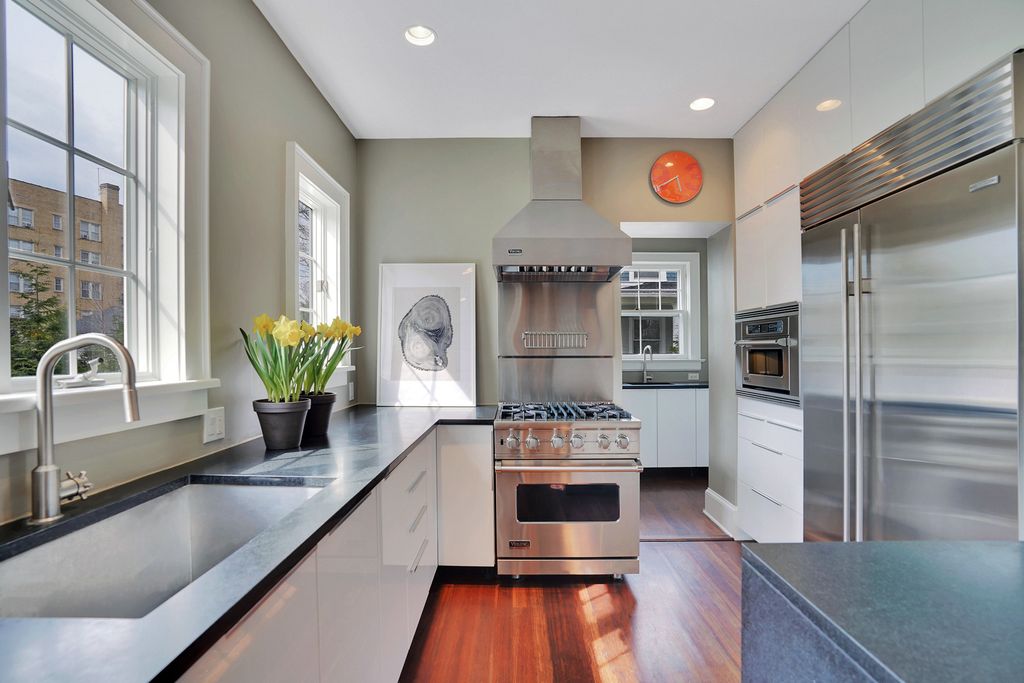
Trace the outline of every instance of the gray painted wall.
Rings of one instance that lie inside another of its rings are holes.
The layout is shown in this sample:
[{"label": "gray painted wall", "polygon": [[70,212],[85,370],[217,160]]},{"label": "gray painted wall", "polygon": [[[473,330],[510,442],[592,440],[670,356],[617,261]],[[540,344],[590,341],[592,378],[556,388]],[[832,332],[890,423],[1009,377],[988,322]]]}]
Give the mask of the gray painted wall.
[{"label": "gray painted wall", "polygon": [[[354,260],[356,320],[364,327],[363,349],[357,357],[358,395],[361,402],[375,402],[378,287],[378,269],[381,262],[472,262],[477,264],[477,313],[478,403],[496,402],[496,284],[490,272],[490,247],[493,234],[529,200],[529,153],[526,139],[434,139],[430,140],[360,140],[357,144],[357,164],[359,171]],[[583,198],[613,223],[628,221],[730,221],[733,213],[732,140],[612,139],[583,139]],[[651,191],[647,179],[651,164],[662,152],[674,149],[690,150],[701,161],[705,174],[705,189],[692,202],[679,206],[666,204]],[[636,251],[699,250],[706,261],[705,240],[636,240]],[[702,273],[702,291],[707,291],[706,271]]]},{"label": "gray painted wall", "polygon": [[708,331],[709,386],[710,448],[709,487],[734,505],[737,501],[737,400],[735,391],[734,264],[734,230],[731,226],[708,238]]},{"label": "gray painted wall", "polygon": [[[356,192],[355,140],[250,0],[150,0],[154,7],[211,61],[210,233],[212,374],[223,382],[221,388],[210,393],[210,405],[226,407],[227,439],[204,447],[201,443],[201,419],[194,418],[61,445],[56,450],[57,463],[68,469],[86,469],[100,490],[179,463],[259,434],[250,401],[263,391],[246,361],[238,339],[238,327],[250,328],[252,316],[260,312],[278,313],[284,308],[284,236],[285,142],[295,140],[350,192]],[[35,452],[0,456],[0,523],[27,514],[29,473],[34,464]]]}]

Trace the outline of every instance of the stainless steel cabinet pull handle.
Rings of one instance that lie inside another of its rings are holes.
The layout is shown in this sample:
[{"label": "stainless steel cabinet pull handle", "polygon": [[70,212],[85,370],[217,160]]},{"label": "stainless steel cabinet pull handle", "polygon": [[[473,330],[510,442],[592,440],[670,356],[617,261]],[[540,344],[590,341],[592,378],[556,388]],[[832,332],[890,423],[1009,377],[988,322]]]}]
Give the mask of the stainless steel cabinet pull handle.
[{"label": "stainless steel cabinet pull handle", "polygon": [[407,493],[412,493],[417,487],[426,475],[426,470],[425,470],[420,472],[420,473],[411,485],[407,488]]},{"label": "stainless steel cabinet pull handle", "polygon": [[784,422],[771,419],[767,419],[766,422],[772,425],[787,429],[800,432],[803,431],[801,427]]},{"label": "stainless steel cabinet pull handle", "polygon": [[762,422],[766,422],[768,420],[764,417],[746,413],[738,410],[738,415],[751,419]]},{"label": "stainless steel cabinet pull handle", "polygon": [[499,473],[504,472],[535,472],[539,473],[548,472],[581,472],[604,473],[616,472],[629,473],[639,473],[644,470],[643,466],[639,464],[632,466],[568,466],[564,467],[560,466],[510,466],[499,464],[495,464],[495,472]]},{"label": "stainless steel cabinet pull handle", "polygon": [[410,534],[414,533],[420,522],[424,516],[428,509],[427,505],[423,505],[409,529]]},{"label": "stainless steel cabinet pull handle", "polygon": [[750,441],[750,443],[755,446],[769,452],[773,453],[777,455],[784,455],[783,452],[766,446],[757,442]]},{"label": "stainless steel cabinet pull handle", "polygon": [[853,253],[854,269],[854,360],[855,380],[854,387],[855,407],[854,430],[854,447],[855,499],[854,503],[855,517],[855,541],[863,541],[863,524],[864,520],[863,505],[863,420],[862,353],[862,331],[861,308],[863,291],[861,227],[859,223],[855,223],[853,229],[854,249]]},{"label": "stainless steel cabinet pull handle", "polygon": [[774,504],[779,507],[783,507],[783,505],[777,501],[752,488],[750,490],[754,493]]},{"label": "stainless steel cabinet pull handle", "polygon": [[408,569],[408,573],[415,573],[418,569],[420,565],[420,562],[428,544],[429,539],[424,539],[415,557],[412,565]]}]

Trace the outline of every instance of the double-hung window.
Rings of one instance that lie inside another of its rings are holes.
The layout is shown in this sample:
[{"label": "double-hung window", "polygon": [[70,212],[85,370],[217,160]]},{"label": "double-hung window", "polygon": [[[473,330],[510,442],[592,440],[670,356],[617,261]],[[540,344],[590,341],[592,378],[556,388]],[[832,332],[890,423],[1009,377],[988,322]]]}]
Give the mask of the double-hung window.
[{"label": "double-hung window", "polygon": [[623,269],[620,274],[621,318],[623,357],[625,361],[639,361],[646,350],[664,368],[699,369],[701,353],[700,308],[700,253],[636,253],[632,266]]},{"label": "double-hung window", "polygon": [[8,247],[11,251],[15,250],[27,252],[32,252],[35,250],[35,246],[34,242],[27,240],[12,238],[8,238]]},{"label": "double-hung window", "polygon": [[33,209],[21,207],[8,207],[8,224],[13,227],[18,227],[29,228],[33,227],[34,215]]}]

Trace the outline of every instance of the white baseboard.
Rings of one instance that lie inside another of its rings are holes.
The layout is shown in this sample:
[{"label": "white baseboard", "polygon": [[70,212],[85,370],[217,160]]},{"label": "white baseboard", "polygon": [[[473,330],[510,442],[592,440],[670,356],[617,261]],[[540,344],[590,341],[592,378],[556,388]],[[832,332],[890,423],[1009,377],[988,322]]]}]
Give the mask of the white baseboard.
[{"label": "white baseboard", "polygon": [[733,537],[736,541],[750,540],[751,537],[743,532],[739,525],[738,508],[716,492],[709,488],[705,492],[705,504],[703,513],[726,533]]}]

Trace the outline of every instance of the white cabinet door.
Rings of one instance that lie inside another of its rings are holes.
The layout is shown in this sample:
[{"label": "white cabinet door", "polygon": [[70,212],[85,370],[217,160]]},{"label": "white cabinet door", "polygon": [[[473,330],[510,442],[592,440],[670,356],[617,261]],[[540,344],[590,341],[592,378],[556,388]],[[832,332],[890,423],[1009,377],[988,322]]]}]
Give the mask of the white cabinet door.
[{"label": "white cabinet door", "polygon": [[658,389],[658,463],[660,467],[696,467],[698,462],[696,450],[696,408],[695,391],[686,389]]},{"label": "white cabinet door", "polygon": [[764,307],[766,300],[764,222],[764,209],[760,209],[737,221],[736,226],[735,265],[735,303],[737,311]]},{"label": "white cabinet door", "polygon": [[961,83],[980,70],[1003,56],[1024,45],[1024,3],[1020,0],[924,0],[923,17],[925,88],[925,98],[928,102]]},{"label": "white cabinet door", "polygon": [[380,680],[380,586],[379,515],[378,490],[375,489],[350,515],[319,543],[316,551],[319,630],[320,677],[323,682],[363,681],[372,682]]},{"label": "white cabinet door", "polygon": [[758,201],[762,203],[800,181],[800,137],[798,117],[798,99],[795,82],[791,81],[778,92],[758,114],[763,130],[763,141],[762,152],[757,159],[761,165],[763,174],[762,193]]},{"label": "white cabinet door", "polygon": [[693,390],[695,397],[695,454],[697,467],[709,467],[709,432],[710,428],[709,413],[709,389],[704,389]]},{"label": "white cabinet door", "polygon": [[801,270],[801,239],[799,195],[798,187],[793,189],[764,207],[763,223],[765,270],[765,304],[769,306],[801,300],[802,285]]},{"label": "white cabinet door", "polygon": [[194,683],[214,681],[221,683],[250,683],[254,681],[288,681],[292,683],[312,683],[319,680],[317,604],[317,564],[314,550],[225,635],[206,652],[179,680]]},{"label": "white cabinet door", "polygon": [[[851,150],[852,146],[851,126],[849,28],[847,24],[804,67],[794,79],[795,94],[801,142],[799,148],[800,168],[799,176],[803,178]],[[819,111],[817,107],[828,100],[837,100],[841,103],[831,110]]]},{"label": "white cabinet door", "polygon": [[410,520],[408,529],[414,551],[407,569],[408,588],[407,593],[407,615],[408,645],[412,642],[422,612],[429,595],[429,590],[438,565],[437,509],[436,450],[436,431],[431,434],[418,446],[414,454],[417,466],[428,473],[422,483],[426,499],[425,505]]},{"label": "white cabinet door", "polygon": [[858,145],[902,118],[920,109],[925,104],[922,10],[922,0],[872,0],[850,22],[852,145]]},{"label": "white cabinet door", "polygon": [[490,567],[495,566],[494,509],[493,479],[494,475],[493,442],[493,427],[479,425],[452,425],[436,427],[437,441],[438,561],[441,566],[467,566]]},{"label": "white cabinet door", "polygon": [[658,395],[661,390],[651,389],[625,389],[622,393],[622,399],[623,407],[642,422],[640,436],[640,457],[642,465],[646,468],[659,467],[659,442]]},{"label": "white cabinet door", "polygon": [[764,172],[761,164],[763,144],[763,130],[760,117],[756,116],[734,135],[734,169],[735,215],[739,216],[753,208],[763,201],[764,180]]}]

